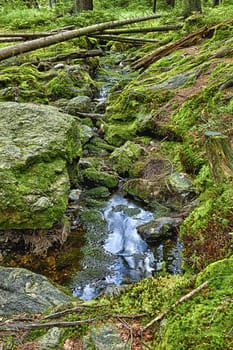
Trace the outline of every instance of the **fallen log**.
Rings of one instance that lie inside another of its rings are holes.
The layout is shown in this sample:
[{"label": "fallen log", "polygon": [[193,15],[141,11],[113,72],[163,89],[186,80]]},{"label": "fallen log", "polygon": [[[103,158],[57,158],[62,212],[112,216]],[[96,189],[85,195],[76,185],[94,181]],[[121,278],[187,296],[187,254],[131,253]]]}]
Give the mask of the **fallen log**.
[{"label": "fallen log", "polygon": [[165,25],[167,26],[148,27],[137,28],[137,27],[133,28],[129,28],[113,29],[105,30],[100,34],[119,34],[138,33],[142,33],[157,32],[175,30],[180,29],[184,26],[182,25]]},{"label": "fallen log", "polygon": [[143,57],[134,62],[131,66],[132,69],[136,70],[142,68],[146,69],[149,65],[155,62],[161,58],[180,48],[186,47],[199,41],[205,36],[211,32],[215,32],[213,28],[204,27],[176,41],[163,46],[162,47]]},{"label": "fallen log", "polygon": [[[65,54],[60,54],[54,57],[49,57],[44,60],[41,61],[45,62],[49,62],[49,63],[53,62],[64,61],[69,59],[84,58],[99,56],[103,56],[104,53],[102,49],[100,48],[96,49],[88,50],[80,50],[76,52],[67,53]],[[34,61],[37,62],[38,64],[38,61]]]},{"label": "fallen log", "polygon": [[9,47],[1,48],[0,51],[0,61],[20,54],[32,51],[38,49],[46,47],[57,43],[72,39],[78,37],[86,35],[106,29],[110,29],[116,27],[128,24],[140,22],[153,19],[161,17],[159,15],[150,15],[152,16],[140,17],[132,18],[114,21],[107,22],[91,25],[87,27],[81,28],[79,29],[66,31],[45,37],[32,40],[22,43],[17,44]]},{"label": "fallen log", "polygon": [[209,27],[206,26],[201,28],[196,31],[191,33],[184,37],[176,41],[163,46],[161,48],[157,49],[151,53],[135,61],[131,66],[132,69],[136,70],[142,68],[146,69],[149,65],[155,62],[161,58],[171,53],[172,52],[181,48],[193,45],[207,37],[212,37],[216,29],[227,24],[231,24],[233,23],[233,19],[228,20],[222,22],[222,23]]},{"label": "fallen log", "polygon": [[17,37],[13,36],[15,37],[11,36],[13,37],[0,37],[0,41],[1,43],[8,42],[24,41],[25,40],[24,37]]},{"label": "fallen log", "polygon": [[104,41],[117,41],[121,42],[130,43],[134,45],[143,45],[147,43],[157,43],[160,41],[153,39],[144,39],[132,37],[122,37],[117,35],[99,34],[94,34],[89,36],[92,37],[103,40]]}]

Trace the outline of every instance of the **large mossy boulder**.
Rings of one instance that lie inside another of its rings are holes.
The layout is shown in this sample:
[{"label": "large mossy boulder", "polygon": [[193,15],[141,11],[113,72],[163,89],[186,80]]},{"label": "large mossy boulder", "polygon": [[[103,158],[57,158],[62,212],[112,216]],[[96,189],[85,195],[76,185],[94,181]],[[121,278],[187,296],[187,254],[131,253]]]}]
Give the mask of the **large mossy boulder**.
[{"label": "large mossy boulder", "polygon": [[61,291],[55,286],[49,282],[47,278],[43,276],[22,268],[14,268],[0,267],[0,278],[1,282],[0,291],[0,315],[2,316],[19,314],[20,313],[30,313],[43,312],[55,306],[68,304],[73,299]]},{"label": "large mossy boulder", "polygon": [[78,124],[76,118],[62,113],[56,108],[48,106],[8,102],[0,104],[0,224],[0,229],[48,229],[61,220],[66,209],[70,183],[69,172],[73,174],[72,167],[80,157],[81,149]]}]

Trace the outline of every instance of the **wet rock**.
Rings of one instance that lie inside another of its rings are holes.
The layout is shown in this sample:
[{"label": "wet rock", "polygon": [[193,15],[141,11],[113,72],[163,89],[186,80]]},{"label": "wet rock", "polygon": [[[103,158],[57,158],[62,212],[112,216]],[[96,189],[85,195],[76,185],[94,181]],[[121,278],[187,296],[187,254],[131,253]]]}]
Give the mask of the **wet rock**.
[{"label": "wet rock", "polygon": [[83,350],[88,350],[92,348],[98,350],[129,350],[131,345],[124,342],[123,342],[116,327],[112,324],[107,324],[99,328],[95,328],[93,327],[88,335],[84,337],[83,344]]},{"label": "wet rock", "polygon": [[66,210],[70,180],[69,176],[72,165],[79,158],[81,151],[81,146],[79,134],[79,128],[75,117],[61,113],[56,107],[30,104],[23,104],[11,102],[1,103],[0,110],[0,212],[0,229],[44,229],[52,227],[54,223],[61,220]]},{"label": "wet rock", "polygon": [[180,218],[162,217],[143,225],[139,226],[138,228],[138,232],[143,239],[149,244],[157,244],[159,240],[160,241],[171,237],[177,234],[177,228],[182,221],[182,219]]},{"label": "wet rock", "polygon": [[109,159],[113,169],[123,176],[128,174],[128,173],[135,161],[137,161],[141,155],[143,151],[142,147],[132,142],[128,141],[121,147],[115,149],[111,154]]},{"label": "wet rock", "polygon": [[193,197],[195,193],[194,191],[194,187],[191,181],[185,173],[172,173],[168,178],[168,184],[172,191],[182,199],[186,199],[190,197]]},{"label": "wet rock", "polygon": [[153,199],[158,198],[161,196],[161,189],[158,183],[158,182],[148,180],[140,178],[135,178],[137,179],[131,179],[126,182],[123,186],[124,191],[136,198],[142,199],[143,201],[147,203],[152,201]]},{"label": "wet rock", "polygon": [[22,313],[30,313],[43,312],[50,308],[61,304],[65,304],[71,301],[70,297],[62,292],[52,284],[49,281],[46,277],[21,268],[14,268],[0,267],[0,315],[12,315]]}]

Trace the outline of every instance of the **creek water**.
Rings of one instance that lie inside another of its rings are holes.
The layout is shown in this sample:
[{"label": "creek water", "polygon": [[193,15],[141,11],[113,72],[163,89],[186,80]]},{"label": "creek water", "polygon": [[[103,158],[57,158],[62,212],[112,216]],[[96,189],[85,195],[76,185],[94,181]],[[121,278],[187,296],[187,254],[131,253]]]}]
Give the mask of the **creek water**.
[{"label": "creek water", "polygon": [[[95,270],[95,277],[89,278],[90,274],[87,273],[86,278],[80,280],[77,274],[72,287],[74,296],[78,297],[84,300],[90,300],[103,292],[113,292],[117,291],[119,286],[125,285],[136,282],[145,277],[151,277],[163,268],[163,263],[166,263],[166,269],[171,273],[176,274],[181,272],[181,255],[182,245],[178,238],[164,242],[160,242],[157,246],[150,247],[140,236],[137,231],[137,227],[154,220],[154,213],[144,209],[134,202],[125,198],[120,192],[113,195],[102,210],[102,214],[108,225],[108,233],[106,238],[103,243],[102,248],[105,254],[111,256],[110,262],[105,264],[104,275],[101,268],[98,277],[98,269]],[[95,257],[97,267],[99,263],[98,257]],[[88,266],[85,266],[86,272],[88,271]]]}]

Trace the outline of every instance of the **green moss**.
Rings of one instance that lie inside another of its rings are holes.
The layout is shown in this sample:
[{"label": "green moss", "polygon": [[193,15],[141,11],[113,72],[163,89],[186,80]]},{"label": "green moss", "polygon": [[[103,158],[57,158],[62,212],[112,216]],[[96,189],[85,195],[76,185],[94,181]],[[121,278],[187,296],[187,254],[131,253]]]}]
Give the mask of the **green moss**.
[{"label": "green moss", "polygon": [[89,168],[82,171],[82,173],[83,181],[85,185],[94,186],[104,186],[110,189],[116,188],[118,185],[118,180],[117,176],[113,175],[103,171],[97,170],[93,168]]},{"label": "green moss", "polygon": [[232,183],[227,183],[219,187],[210,187],[200,196],[201,202],[199,206],[193,210],[180,226],[180,231],[184,244],[184,249],[183,251],[184,259],[187,265],[195,270],[199,271],[210,263],[218,259],[220,259],[228,255],[231,250],[232,238],[230,233],[233,231],[233,225],[232,221],[233,213],[232,200],[233,194]]},{"label": "green moss", "polygon": [[163,331],[161,343],[158,349],[164,350],[177,348],[182,349],[217,350],[230,350],[233,345],[233,339],[230,333],[232,326],[232,314],[233,310],[231,298],[233,283],[233,259],[224,259],[224,260],[216,262],[208,266],[203,272],[198,275],[196,282],[197,287],[204,281],[208,280],[208,290],[199,293],[193,298],[178,306],[173,315],[169,314]]},{"label": "green moss", "polygon": [[110,163],[112,164],[112,168],[116,171],[121,175],[127,175],[135,161],[139,158],[142,153],[142,148],[138,145],[132,142],[128,141],[124,144],[124,145],[112,152],[112,153],[109,158]]},{"label": "green moss", "polygon": [[125,142],[129,140],[133,140],[135,136],[137,129],[137,122],[133,121],[134,122],[124,123],[106,124],[106,130],[104,138],[110,144],[116,146],[120,146]]},{"label": "green moss", "polygon": [[4,173],[0,172],[1,184],[0,225],[1,229],[19,229],[48,228],[52,227],[54,223],[61,220],[66,210],[69,187],[69,179],[66,167],[66,161],[57,159],[49,163],[44,162],[32,165],[27,171],[16,171],[10,170]]}]

